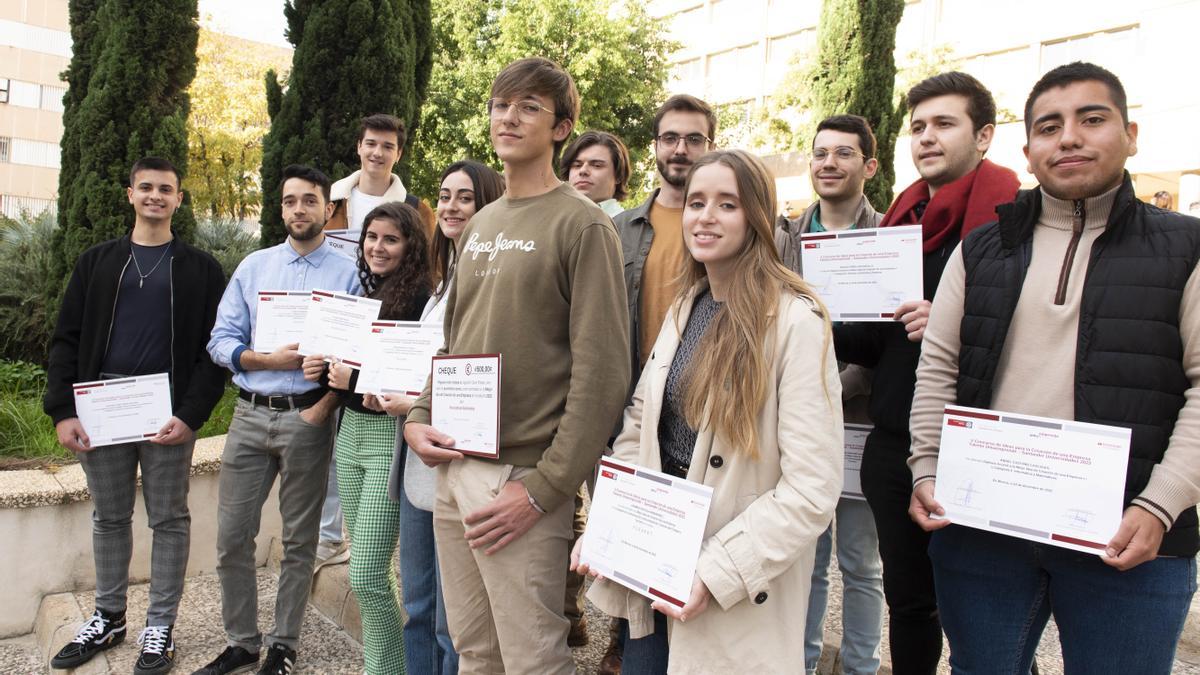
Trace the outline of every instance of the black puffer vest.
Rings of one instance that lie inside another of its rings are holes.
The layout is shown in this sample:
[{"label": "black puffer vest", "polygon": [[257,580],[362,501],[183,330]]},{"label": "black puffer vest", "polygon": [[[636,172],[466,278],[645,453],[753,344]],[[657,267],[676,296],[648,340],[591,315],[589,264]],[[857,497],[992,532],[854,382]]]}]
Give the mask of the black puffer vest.
[{"label": "black puffer vest", "polygon": [[[1133,432],[1125,491],[1126,505],[1144,489],[1155,465],[1162,460],[1190,383],[1183,370],[1179,315],[1184,288],[1200,257],[1200,226],[1193,219],[1137,201],[1128,173],[1115,198],[1106,228],[1092,246],[1082,293],[1075,370],[1075,420],[1130,428]],[[997,208],[999,220],[975,230],[963,243],[966,282],[956,403],[979,408],[990,408],[997,368],[1032,253],[1032,235],[1041,211],[1041,191],[1036,189],[1020,192],[1014,202]],[[1196,509],[1192,506],[1179,515],[1161,543],[1160,555],[1195,557],[1200,548]]]}]

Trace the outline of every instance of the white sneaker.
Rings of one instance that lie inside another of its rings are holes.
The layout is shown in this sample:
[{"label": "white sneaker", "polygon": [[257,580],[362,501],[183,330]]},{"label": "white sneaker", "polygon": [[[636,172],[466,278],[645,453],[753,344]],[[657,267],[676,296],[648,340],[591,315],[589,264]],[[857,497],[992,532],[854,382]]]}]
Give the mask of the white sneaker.
[{"label": "white sneaker", "polygon": [[349,559],[350,555],[350,548],[348,542],[338,541],[322,541],[318,544],[313,572],[315,573],[323,567],[327,565],[334,565],[346,563]]}]

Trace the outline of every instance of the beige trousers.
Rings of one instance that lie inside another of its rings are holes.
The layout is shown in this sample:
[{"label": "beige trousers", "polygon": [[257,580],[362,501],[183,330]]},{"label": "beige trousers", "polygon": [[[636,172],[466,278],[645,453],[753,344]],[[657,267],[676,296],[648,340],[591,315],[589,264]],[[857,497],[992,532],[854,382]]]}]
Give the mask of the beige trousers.
[{"label": "beige trousers", "polygon": [[520,480],[533,470],[470,457],[439,466],[434,528],[449,631],[460,660],[459,675],[571,675],[577,671],[566,641],[570,624],[563,611],[567,569],[563,564],[571,538],[575,502],[570,499],[540,518],[532,529],[494,555],[485,555],[484,549],[472,550],[465,539],[464,517],[493,500],[508,480]]}]

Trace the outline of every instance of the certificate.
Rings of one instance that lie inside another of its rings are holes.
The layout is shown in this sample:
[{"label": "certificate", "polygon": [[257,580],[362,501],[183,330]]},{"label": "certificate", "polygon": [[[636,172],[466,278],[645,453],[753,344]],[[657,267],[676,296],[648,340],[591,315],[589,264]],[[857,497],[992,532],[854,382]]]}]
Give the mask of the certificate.
[{"label": "certificate", "polygon": [[439,431],[452,437],[457,445],[451,449],[466,454],[488,457],[498,457],[501,361],[501,354],[478,354],[472,355],[435,356],[432,360],[431,399],[431,424]]},{"label": "certificate", "polygon": [[1126,428],[953,406],[945,407],[934,496],[954,523],[1089,553],[1101,554],[1117,531],[1121,520],[1131,432]]},{"label": "certificate", "polygon": [[873,426],[868,425],[846,423],[844,434],[844,481],[841,497],[844,498],[865,501],[865,497],[862,491],[860,473],[865,443],[867,437]]},{"label": "certificate", "polygon": [[581,561],[604,576],[653,600],[663,600],[681,608],[690,596],[712,495],[710,487],[606,457],[600,460],[599,472],[585,530]]},{"label": "certificate", "polygon": [[73,385],[76,413],[93,447],[141,441],[154,437],[172,416],[169,378],[167,372],[152,375],[78,383]]},{"label": "certificate", "polygon": [[337,252],[354,260],[358,260],[358,252],[361,229],[332,229],[323,231],[330,247]]},{"label": "certificate", "polygon": [[891,321],[896,308],[904,302],[923,300],[922,243],[922,229],[920,225],[812,233],[802,234],[802,266],[804,279],[813,286],[835,321]]},{"label": "certificate", "polygon": [[304,334],[306,317],[310,302],[310,291],[264,290],[258,293],[253,332],[252,351],[268,353],[288,344],[298,344]]},{"label": "certificate", "polygon": [[332,291],[314,290],[310,292],[310,302],[304,326],[304,333],[299,344],[299,352],[304,355],[322,354],[329,360],[344,363],[354,368],[361,368],[363,356],[371,325],[378,317],[382,305],[379,300]]},{"label": "certificate", "polygon": [[443,322],[376,321],[372,323],[368,336],[363,365],[355,388],[356,393],[387,394],[396,393],[411,396],[420,396],[429,377],[433,357],[444,343]]}]

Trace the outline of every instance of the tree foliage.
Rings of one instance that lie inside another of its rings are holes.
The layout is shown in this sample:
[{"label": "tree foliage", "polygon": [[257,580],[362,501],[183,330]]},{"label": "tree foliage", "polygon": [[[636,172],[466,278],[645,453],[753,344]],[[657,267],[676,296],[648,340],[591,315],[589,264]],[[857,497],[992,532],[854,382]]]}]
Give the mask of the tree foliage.
[{"label": "tree foliage", "polygon": [[262,156],[262,139],[269,127],[266,101],[262,90],[264,73],[273,68],[283,71],[290,63],[289,51],[202,29],[199,36],[197,73],[190,88],[191,112],[188,119],[189,169],[184,185],[197,215],[219,220],[243,220],[258,213],[262,200],[259,178]]},{"label": "tree foliage", "polygon": [[878,140],[879,172],[865,186],[866,195],[876,208],[887,208],[892,198],[892,186],[895,180],[894,159],[895,142],[905,111],[903,100],[897,100],[894,90],[897,71],[894,58],[896,31],[905,7],[905,0],[824,0],[818,32],[818,45],[815,59],[807,80],[813,103],[813,117],[818,120],[837,114],[851,113],[863,116],[870,122]]},{"label": "tree foliage", "polygon": [[456,159],[469,158],[497,164],[489,139],[485,106],[492,80],[508,62],[528,56],[542,56],[558,62],[572,74],[581,95],[581,115],[576,130],[601,129],[621,137],[629,148],[635,173],[630,180],[631,192],[639,192],[644,181],[651,138],[653,111],[665,97],[664,83],[668,72],[667,56],[677,46],[662,36],[660,23],[647,15],[641,3],[618,0],[437,0],[433,30],[438,46],[430,86],[411,160],[414,191],[424,195],[436,194],[440,172]]},{"label": "tree foliage", "polygon": [[320,168],[336,180],[358,168],[356,143],[360,118],[373,113],[390,113],[404,120],[410,132],[419,126],[419,113],[428,83],[432,56],[430,0],[289,0],[284,8],[287,40],[295,46],[290,77],[285,88],[273,69],[266,74],[267,111],[272,123],[263,141],[261,238],[264,246],[280,242],[285,236],[280,210],[279,184],[283,168],[295,162]]},{"label": "tree foliage", "polygon": [[[132,226],[133,214],[125,194],[129,169],[135,160],[148,155],[164,156],[186,173],[187,157],[186,121],[189,107],[187,89],[196,72],[197,0],[70,0],[69,13],[74,42],[72,59],[65,75],[69,88],[65,99],[58,215],[60,225],[53,236],[55,294],[61,291],[78,255],[94,244],[124,234]],[[177,234],[187,239],[195,223],[187,200],[172,220]]]}]

